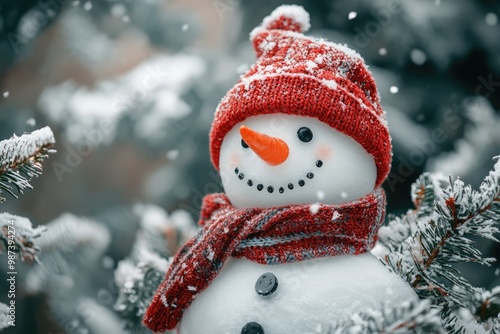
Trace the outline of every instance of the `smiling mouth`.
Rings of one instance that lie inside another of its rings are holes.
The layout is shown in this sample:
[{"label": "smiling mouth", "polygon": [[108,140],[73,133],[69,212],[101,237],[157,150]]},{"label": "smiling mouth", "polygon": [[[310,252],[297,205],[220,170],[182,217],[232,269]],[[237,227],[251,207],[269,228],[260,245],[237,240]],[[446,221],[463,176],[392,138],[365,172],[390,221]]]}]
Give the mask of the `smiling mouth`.
[{"label": "smiling mouth", "polygon": [[[234,171],[239,180],[246,183],[250,187],[255,187],[260,193],[265,187],[268,193],[274,193],[275,187],[271,185],[265,185],[261,183],[258,183],[251,179],[245,179],[244,173],[240,171],[237,166]],[[300,179],[295,183],[289,183],[285,186],[278,187],[278,191],[280,194],[284,193],[287,188],[289,191],[293,190],[296,186],[300,187],[304,186],[306,181],[304,179]],[[314,177],[314,173],[308,171],[305,178],[312,180]],[[323,164],[322,160],[317,160],[315,164],[316,168],[321,168]]]}]

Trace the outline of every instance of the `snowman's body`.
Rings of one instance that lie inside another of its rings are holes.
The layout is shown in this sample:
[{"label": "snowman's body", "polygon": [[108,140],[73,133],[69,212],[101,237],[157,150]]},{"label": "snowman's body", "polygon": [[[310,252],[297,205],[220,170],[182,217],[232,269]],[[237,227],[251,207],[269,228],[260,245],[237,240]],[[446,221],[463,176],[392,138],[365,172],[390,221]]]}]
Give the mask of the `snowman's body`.
[{"label": "snowman's body", "polygon": [[[244,259],[230,258],[206,290],[199,294],[184,314],[180,326],[180,334],[240,334],[245,325],[252,322],[259,324],[265,334],[299,334],[327,332],[328,325],[336,321],[348,319],[352,314],[370,309],[379,310],[386,303],[393,305],[417,298],[414,292],[408,284],[381,264],[379,260],[370,253],[336,256],[275,265],[263,265]],[[314,118],[285,115],[264,115],[248,118],[241,124],[236,125],[225,137],[221,151],[220,170],[225,190],[233,205],[240,207],[268,207],[291,204],[312,204],[311,209],[315,202],[329,203],[345,203],[359,198],[373,190],[376,174],[373,158],[355,141]],[[245,125],[259,133],[282,139],[289,148],[288,157],[278,165],[271,165],[256,154],[250,146],[241,143],[240,125]],[[263,296],[256,292],[255,285],[260,276],[268,272],[272,273],[278,281],[278,287],[271,295]],[[298,132],[305,127],[313,134],[312,140],[302,141]],[[311,180],[304,176],[310,171],[316,175]],[[285,186],[289,183],[294,183],[294,189],[290,190]],[[306,180],[303,186],[297,185],[300,179]],[[275,191],[281,187],[287,189],[282,193]],[[315,165],[315,161],[322,161],[321,168]],[[275,188],[273,192],[266,191],[269,186]],[[262,190],[255,188],[259,184],[264,185]],[[247,185],[248,180],[252,180],[252,186]]]},{"label": "snowman's body", "polygon": [[[355,313],[370,309],[379,310],[383,304],[394,305],[417,298],[414,292],[401,278],[390,272],[370,253],[358,255],[348,255],[314,259],[293,263],[269,266],[255,263],[245,259],[231,258],[224,266],[220,273],[207,289],[195,299],[184,315],[180,327],[180,334],[239,334],[248,322],[258,322],[266,334],[292,334],[327,333],[329,323],[348,318]],[[256,293],[255,284],[259,277],[266,272],[274,273],[278,281],[278,286],[275,292],[268,296],[262,296]]]}]

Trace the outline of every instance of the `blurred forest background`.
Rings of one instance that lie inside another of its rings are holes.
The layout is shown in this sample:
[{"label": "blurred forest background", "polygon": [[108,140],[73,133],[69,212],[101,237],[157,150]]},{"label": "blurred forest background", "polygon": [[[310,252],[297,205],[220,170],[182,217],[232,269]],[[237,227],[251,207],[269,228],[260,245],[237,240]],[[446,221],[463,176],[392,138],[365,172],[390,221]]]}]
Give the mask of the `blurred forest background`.
[{"label": "blurred forest background", "polygon": [[[44,174],[32,182],[34,189],[26,191],[18,200],[9,197],[0,210],[29,218],[34,225],[47,225],[50,229],[40,241],[42,266],[18,263],[17,325],[4,333],[125,333],[120,319],[130,312],[120,301],[119,288],[134,283],[114,271],[120,264],[132,266],[126,275],[134,276],[133,264],[147,256],[142,248],[153,248],[165,257],[174,253],[179,245],[193,234],[203,194],[222,191],[218,175],[208,160],[208,134],[214,111],[220,99],[256,58],[247,36],[282,1],[194,0],[100,0],[82,1],[60,0],[0,0],[0,140],[49,125],[55,134],[57,152],[44,162]],[[409,186],[424,171],[452,174],[477,187],[494,165],[492,158],[500,153],[500,2],[495,0],[295,0],[311,14],[311,34],[349,45],[363,56],[375,77],[384,108],[387,112],[394,148],[392,172],[385,186],[388,196],[388,213],[400,214],[412,208]],[[461,268],[471,283],[488,288],[500,284],[499,270],[471,265]],[[481,240],[480,249],[489,256],[500,258],[500,245]],[[6,261],[1,262],[0,281],[5,282]],[[159,258],[150,262],[165,267]]]}]

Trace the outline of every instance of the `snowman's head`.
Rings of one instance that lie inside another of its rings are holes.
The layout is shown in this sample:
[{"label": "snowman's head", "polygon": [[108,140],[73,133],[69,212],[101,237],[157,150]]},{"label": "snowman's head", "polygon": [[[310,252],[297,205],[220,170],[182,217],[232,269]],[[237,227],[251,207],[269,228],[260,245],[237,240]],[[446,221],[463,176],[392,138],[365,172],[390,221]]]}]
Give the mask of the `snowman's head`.
[{"label": "snowman's head", "polygon": [[374,190],[377,173],[374,158],[355,140],[313,117],[279,114],[271,114],[250,117],[235,125],[226,135],[221,146],[219,165],[224,190],[235,207],[269,207],[296,204],[320,203],[335,204],[350,202]]},{"label": "snowman's head", "polygon": [[223,97],[215,113],[210,134],[210,151],[213,164],[220,172],[224,188],[233,205],[240,207],[266,207],[306,203],[342,203],[351,201],[363,196],[382,184],[389,172],[391,161],[391,142],[386,120],[373,77],[361,56],[346,46],[304,35],[310,26],[308,13],[301,6],[285,5],[279,7],[251,32],[250,37],[257,55],[257,61]]}]

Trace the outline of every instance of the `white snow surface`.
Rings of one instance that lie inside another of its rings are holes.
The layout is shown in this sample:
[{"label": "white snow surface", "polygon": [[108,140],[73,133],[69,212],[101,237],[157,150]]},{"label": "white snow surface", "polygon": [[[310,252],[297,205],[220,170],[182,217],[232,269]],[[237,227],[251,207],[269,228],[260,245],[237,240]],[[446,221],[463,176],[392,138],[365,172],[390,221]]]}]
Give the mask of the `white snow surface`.
[{"label": "white snow surface", "polygon": [[[205,291],[198,295],[191,305],[185,312],[179,328],[181,334],[230,334],[239,333],[248,322],[258,322],[266,333],[280,333],[295,334],[313,333],[315,328],[328,328],[329,323],[342,319],[347,319],[355,313],[370,310],[380,310],[383,303],[400,304],[417,298],[412,288],[398,276],[390,272],[370,253],[359,255],[350,255],[322,258],[271,266],[258,264],[245,259],[230,258],[223,267],[220,273]],[[257,279],[265,272],[272,272],[278,280],[278,287],[275,293],[265,297],[258,295],[254,288]]]}]

